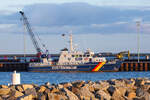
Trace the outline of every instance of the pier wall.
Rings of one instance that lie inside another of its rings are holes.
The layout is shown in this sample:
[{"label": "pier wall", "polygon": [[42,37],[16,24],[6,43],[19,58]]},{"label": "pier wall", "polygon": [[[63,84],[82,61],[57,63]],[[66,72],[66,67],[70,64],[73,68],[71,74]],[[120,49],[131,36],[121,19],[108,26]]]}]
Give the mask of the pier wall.
[{"label": "pier wall", "polygon": [[119,71],[150,71],[150,62],[148,61],[149,62],[143,61],[141,62],[124,62],[122,63],[120,68]]},{"label": "pier wall", "polygon": [[16,63],[18,62],[6,63],[4,62],[3,64],[1,61],[0,66],[0,71],[7,72],[11,72],[15,70],[18,71],[28,71],[28,65],[30,64],[26,63]]},{"label": "pier wall", "polygon": [[[130,61],[126,61],[122,62],[122,63],[119,70],[120,72],[127,71],[125,72],[132,71],[130,72],[135,71],[150,71],[150,60],[140,61],[141,62],[136,61],[128,60]],[[18,71],[22,71],[26,72],[28,71],[29,61],[28,63],[26,62],[19,62],[18,60],[14,60],[12,63],[12,59],[11,61],[3,62],[0,61],[0,71],[3,72],[11,72],[15,70]]]}]

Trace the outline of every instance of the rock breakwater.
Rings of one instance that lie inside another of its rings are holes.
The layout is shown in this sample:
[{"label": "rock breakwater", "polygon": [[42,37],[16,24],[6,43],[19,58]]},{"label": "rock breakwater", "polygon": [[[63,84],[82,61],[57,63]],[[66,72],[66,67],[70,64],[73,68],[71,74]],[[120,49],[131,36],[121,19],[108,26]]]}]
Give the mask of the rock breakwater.
[{"label": "rock breakwater", "polygon": [[94,81],[79,81],[69,82],[57,84],[50,84],[49,82],[39,86],[35,84],[28,84],[12,85],[8,86],[4,85],[0,85],[0,100],[150,100],[150,79],[146,78],[132,78],[130,79],[116,79],[100,81],[92,82]]}]

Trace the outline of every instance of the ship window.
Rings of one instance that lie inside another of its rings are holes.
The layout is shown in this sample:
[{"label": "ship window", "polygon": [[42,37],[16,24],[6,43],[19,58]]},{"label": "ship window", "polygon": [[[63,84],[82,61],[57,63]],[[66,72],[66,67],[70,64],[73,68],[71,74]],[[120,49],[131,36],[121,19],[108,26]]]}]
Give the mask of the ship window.
[{"label": "ship window", "polygon": [[72,57],[75,57],[73,54]]},{"label": "ship window", "polygon": [[79,55],[75,55],[76,59],[78,56]]},{"label": "ship window", "polygon": [[79,57],[82,57],[82,55],[79,55]]},{"label": "ship window", "polygon": [[78,61],[82,60],[82,58],[75,58],[76,61]]},{"label": "ship window", "polygon": [[92,62],[92,59],[90,57],[89,62]]},{"label": "ship window", "polygon": [[91,55],[86,55],[88,57]]},{"label": "ship window", "polygon": [[69,62],[71,59],[72,58],[68,58]]}]

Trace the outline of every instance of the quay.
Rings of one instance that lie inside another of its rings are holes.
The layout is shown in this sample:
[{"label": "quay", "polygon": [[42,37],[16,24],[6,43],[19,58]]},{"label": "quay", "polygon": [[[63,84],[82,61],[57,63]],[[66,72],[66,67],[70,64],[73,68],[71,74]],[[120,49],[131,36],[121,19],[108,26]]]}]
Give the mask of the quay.
[{"label": "quay", "polygon": [[[18,71],[23,71],[27,72],[28,71],[28,67],[30,62],[39,62],[39,59],[37,59],[36,54],[26,54],[26,60],[28,61],[24,61],[24,54],[1,54],[0,57],[0,71],[3,72],[11,72],[15,70]],[[123,72],[124,71],[150,71],[150,59],[143,58],[145,59],[140,59],[140,61],[139,63],[137,59],[127,59],[123,61],[119,70],[119,71]],[[109,57],[116,57],[116,54],[108,53],[101,53],[102,55],[100,56]],[[59,54],[52,54],[49,56],[54,57],[59,57]],[[141,54],[141,56],[146,57],[146,56],[150,56],[150,54]],[[138,55],[136,54],[131,54],[131,57],[133,58]],[[124,56],[127,57],[127,55]]]},{"label": "quay", "polygon": [[3,72],[11,72],[15,70],[21,72],[28,71],[28,67],[29,63],[21,62],[0,62],[0,71]]},{"label": "quay", "polygon": [[140,62],[139,62],[136,60],[125,60],[121,65],[120,69],[118,70],[121,71],[150,71],[150,60],[140,60]]}]

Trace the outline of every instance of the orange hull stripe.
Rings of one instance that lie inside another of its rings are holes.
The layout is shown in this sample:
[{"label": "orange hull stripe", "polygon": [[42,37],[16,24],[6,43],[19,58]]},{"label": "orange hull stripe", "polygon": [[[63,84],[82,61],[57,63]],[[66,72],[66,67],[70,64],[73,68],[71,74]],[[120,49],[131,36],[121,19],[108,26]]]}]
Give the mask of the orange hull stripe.
[{"label": "orange hull stripe", "polygon": [[99,71],[99,70],[105,63],[106,62],[101,62],[97,65],[96,66],[92,71],[96,71],[94,72],[98,71]]}]

